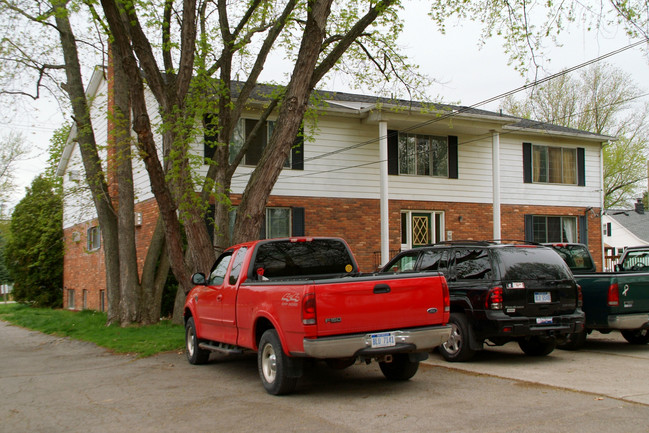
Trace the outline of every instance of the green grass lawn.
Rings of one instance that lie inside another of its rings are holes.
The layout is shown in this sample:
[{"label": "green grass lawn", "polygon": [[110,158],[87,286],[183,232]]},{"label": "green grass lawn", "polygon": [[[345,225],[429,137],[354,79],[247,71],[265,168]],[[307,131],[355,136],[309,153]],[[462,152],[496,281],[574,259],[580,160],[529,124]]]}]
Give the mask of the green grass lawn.
[{"label": "green grass lawn", "polygon": [[91,310],[75,311],[34,308],[20,304],[0,304],[0,319],[18,326],[52,335],[68,337],[75,339],[94,343],[117,353],[130,353],[145,357],[168,351],[179,351],[184,349],[184,331],[182,326],[173,324],[169,321],[163,320],[156,325],[144,326],[133,326],[124,328],[114,325],[106,326],[106,314]]}]

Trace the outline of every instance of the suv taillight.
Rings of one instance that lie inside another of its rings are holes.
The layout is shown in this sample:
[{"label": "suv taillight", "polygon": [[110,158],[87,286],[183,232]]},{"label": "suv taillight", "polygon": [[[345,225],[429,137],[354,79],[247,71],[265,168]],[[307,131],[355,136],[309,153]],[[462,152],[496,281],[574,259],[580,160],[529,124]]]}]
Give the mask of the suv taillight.
[{"label": "suv taillight", "polygon": [[489,290],[487,294],[486,305],[485,304],[486,309],[495,310],[499,310],[503,308],[503,288],[500,286],[494,286]]},{"label": "suv taillight", "polygon": [[577,307],[579,308],[583,307],[583,295],[582,288],[581,286],[577,284]]},{"label": "suv taillight", "polygon": [[302,300],[302,321],[304,325],[314,325],[317,323],[316,318],[316,297],[312,286],[305,294]]},{"label": "suv taillight", "polygon": [[619,306],[619,295],[618,284],[614,283],[609,286],[607,301],[608,306]]}]

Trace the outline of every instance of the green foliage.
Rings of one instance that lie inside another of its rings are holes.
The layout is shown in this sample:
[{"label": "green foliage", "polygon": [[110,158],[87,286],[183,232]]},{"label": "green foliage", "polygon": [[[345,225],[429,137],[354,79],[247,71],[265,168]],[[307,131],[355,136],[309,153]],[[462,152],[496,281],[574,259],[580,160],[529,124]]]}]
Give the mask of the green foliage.
[{"label": "green foliage", "polygon": [[9,271],[8,270],[5,263],[5,254],[6,240],[3,232],[0,228],[0,285],[7,284],[11,283],[11,279],[9,275]]},{"label": "green foliage", "polygon": [[11,220],[11,237],[5,249],[7,267],[14,282],[13,293],[15,300],[41,306],[60,306],[62,301],[63,244],[62,223],[62,201],[60,189],[49,179],[39,175],[33,182],[26,195],[15,208]]},{"label": "green foliage", "polygon": [[68,337],[78,340],[91,342],[118,353],[131,353],[143,357],[154,355],[162,352],[182,349],[184,342],[184,334],[182,326],[173,324],[166,320],[150,326],[132,326],[123,328],[118,325],[106,326],[106,313],[89,310],[78,312],[71,311],[34,308],[19,304],[0,305],[0,319],[30,329],[53,335]]}]

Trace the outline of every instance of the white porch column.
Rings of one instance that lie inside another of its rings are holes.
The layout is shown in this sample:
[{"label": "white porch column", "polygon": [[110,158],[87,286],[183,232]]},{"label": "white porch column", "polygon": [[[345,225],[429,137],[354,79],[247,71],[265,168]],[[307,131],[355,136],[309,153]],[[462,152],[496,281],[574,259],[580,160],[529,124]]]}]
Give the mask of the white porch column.
[{"label": "white porch column", "polygon": [[379,121],[379,143],[380,177],[380,220],[381,242],[381,265],[386,264],[389,260],[389,207],[388,184],[388,133],[386,121]]},{"label": "white porch column", "polygon": [[501,212],[500,205],[501,207],[500,186],[500,148],[499,133],[495,131],[492,131],[492,167],[493,189],[493,239],[501,239]]}]

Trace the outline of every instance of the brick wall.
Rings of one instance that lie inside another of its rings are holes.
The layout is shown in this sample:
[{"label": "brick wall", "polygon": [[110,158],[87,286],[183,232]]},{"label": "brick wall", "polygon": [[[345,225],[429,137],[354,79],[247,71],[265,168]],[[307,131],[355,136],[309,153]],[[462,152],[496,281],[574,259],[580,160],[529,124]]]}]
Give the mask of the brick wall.
[{"label": "brick wall", "polygon": [[[64,287],[63,300],[63,307],[68,308],[69,289],[74,291],[74,310],[83,310],[83,291],[87,290],[87,300],[85,308],[96,310],[101,310],[101,291],[106,290],[106,283],[103,238],[100,250],[87,251],[87,229],[98,224],[96,220],[69,227],[64,230],[64,238],[65,248],[63,282]],[[155,229],[158,213],[158,209],[154,198],[135,205],[135,211],[142,213],[142,225],[136,228],[136,246],[138,261],[138,270],[141,272],[151,238]]]},{"label": "brick wall", "polygon": [[[343,238],[348,242],[359,264],[361,271],[370,272],[375,270],[375,256],[380,250],[380,205],[378,200],[318,198],[302,197],[270,197],[267,207],[303,207],[305,211],[305,235],[310,236],[334,236]],[[400,214],[404,210],[445,212],[445,231],[451,231],[454,240],[477,240],[493,238],[492,206],[488,204],[392,200],[389,207],[390,219],[390,250],[399,250],[401,246]],[[76,309],[82,309],[82,289],[89,290],[87,308],[100,309],[100,290],[105,290],[105,271],[103,259],[103,249],[93,252],[86,252],[86,230],[91,224],[81,224],[65,231],[66,251],[64,262],[64,288],[75,290]],[[594,209],[594,214],[582,208],[560,207],[502,205],[501,210],[501,238],[506,239],[524,239],[524,216],[528,214],[540,215],[575,216],[588,215],[590,250],[600,269],[602,264],[600,220],[592,215],[599,214],[599,209]],[[141,270],[145,258],[146,250],[154,229],[157,216],[155,199],[136,205],[136,212],[142,212],[143,225],[137,228],[137,238],[138,265]],[[81,234],[79,242],[72,242],[72,234],[75,230]],[[239,197],[235,196],[231,198],[234,205],[238,204]],[[67,290],[64,294],[64,307],[67,307]]]}]

